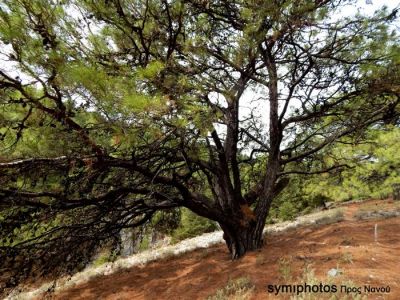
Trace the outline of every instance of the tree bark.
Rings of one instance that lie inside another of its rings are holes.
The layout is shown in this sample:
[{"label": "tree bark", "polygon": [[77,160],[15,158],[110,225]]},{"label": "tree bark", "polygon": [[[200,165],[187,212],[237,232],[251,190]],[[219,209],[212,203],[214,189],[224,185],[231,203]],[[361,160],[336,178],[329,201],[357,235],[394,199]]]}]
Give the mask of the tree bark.
[{"label": "tree bark", "polygon": [[[278,181],[276,185],[269,182],[262,201],[261,198],[253,211],[248,205],[240,205],[240,213],[237,215],[224,220],[223,222],[219,221],[220,226],[224,233],[223,237],[229,250],[233,260],[237,259],[246,254],[247,251],[257,250],[263,246],[263,232],[268,214],[273,200],[284,188],[288,184],[289,180],[285,178]],[[270,182],[274,182],[271,178]]]},{"label": "tree bark", "polygon": [[245,255],[248,251],[252,251],[261,248],[263,244],[263,233],[256,230],[256,222],[254,221],[248,222],[244,219],[237,219],[232,225],[232,221],[230,224],[219,223],[224,233],[223,237],[228,248],[229,249],[232,260],[235,260]]}]

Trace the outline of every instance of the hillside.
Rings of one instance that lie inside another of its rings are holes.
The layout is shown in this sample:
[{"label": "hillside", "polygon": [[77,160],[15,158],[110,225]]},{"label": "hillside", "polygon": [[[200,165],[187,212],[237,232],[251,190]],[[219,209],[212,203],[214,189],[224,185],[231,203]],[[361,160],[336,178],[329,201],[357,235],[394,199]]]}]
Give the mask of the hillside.
[{"label": "hillside", "polygon": [[[55,292],[49,292],[45,294],[22,294],[9,297],[12,299],[31,298],[36,295],[37,299],[204,299],[279,299],[287,299],[293,294],[287,293],[276,295],[267,293],[267,285],[317,283],[343,285],[350,287],[390,287],[390,293],[370,293],[367,299],[400,299],[400,280],[398,276],[400,243],[400,203],[389,200],[376,200],[359,203],[352,203],[341,208],[300,218],[294,222],[276,225],[267,229],[266,244],[260,251],[251,253],[239,261],[231,262],[224,245],[218,243],[221,238],[217,232],[197,240],[199,244],[209,242],[209,248],[190,251],[190,243],[186,242],[186,248],[179,244],[174,248],[162,249],[145,254],[140,254],[99,269],[86,272],[86,276],[76,276],[58,287]],[[313,299],[329,298],[331,294],[307,294]],[[175,256],[171,249],[175,249],[177,253],[188,252]],[[348,299],[358,296],[352,293]],[[195,248],[196,243],[192,241],[191,246]],[[333,270],[334,276],[327,276]],[[346,295],[335,293],[342,298]],[[142,263],[137,259],[142,255]],[[362,296],[368,295],[362,290]],[[144,263],[146,256],[148,263]]]}]

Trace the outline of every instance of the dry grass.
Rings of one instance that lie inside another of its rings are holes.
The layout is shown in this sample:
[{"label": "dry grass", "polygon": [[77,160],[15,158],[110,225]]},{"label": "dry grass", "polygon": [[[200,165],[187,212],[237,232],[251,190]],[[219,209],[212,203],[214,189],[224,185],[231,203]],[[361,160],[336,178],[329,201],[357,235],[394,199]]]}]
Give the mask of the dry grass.
[{"label": "dry grass", "polygon": [[[339,287],[344,284],[347,287],[354,287],[355,285],[352,281],[348,280],[343,276],[342,271],[340,276],[336,278],[328,277],[322,280],[316,277],[314,269],[309,265],[304,268],[302,276],[297,280],[300,282],[305,283],[309,285],[318,285],[322,282],[327,285],[332,285],[334,284]],[[338,299],[345,300],[362,300],[367,299],[367,295],[362,295],[355,293],[344,294],[330,293],[306,293],[304,292],[297,295],[290,296],[290,300],[316,300],[325,299],[334,300]]]},{"label": "dry grass", "polygon": [[254,289],[254,285],[248,277],[240,277],[233,280],[229,280],[226,286],[220,289],[213,295],[208,297],[207,300],[245,300],[249,299],[252,295]]},{"label": "dry grass", "polygon": [[396,207],[391,210],[382,210],[382,207],[379,207],[372,205],[368,206],[361,207],[357,212],[356,212],[354,216],[357,220],[376,219],[382,219],[400,216],[400,207]]}]

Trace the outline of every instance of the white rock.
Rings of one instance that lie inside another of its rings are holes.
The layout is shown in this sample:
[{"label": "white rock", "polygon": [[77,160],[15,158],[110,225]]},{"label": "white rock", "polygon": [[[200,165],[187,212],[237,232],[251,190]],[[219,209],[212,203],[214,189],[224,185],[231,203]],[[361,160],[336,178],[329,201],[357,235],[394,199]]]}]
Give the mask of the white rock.
[{"label": "white rock", "polygon": [[327,274],[329,275],[327,276],[334,277],[335,277],[341,274],[342,272],[341,270],[334,268],[333,268],[329,270]]}]

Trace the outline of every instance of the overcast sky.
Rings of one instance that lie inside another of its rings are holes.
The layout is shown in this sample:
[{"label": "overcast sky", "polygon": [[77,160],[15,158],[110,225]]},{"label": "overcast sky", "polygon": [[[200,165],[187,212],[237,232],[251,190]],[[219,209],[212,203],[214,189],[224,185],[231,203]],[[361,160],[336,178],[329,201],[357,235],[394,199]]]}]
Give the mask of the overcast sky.
[{"label": "overcast sky", "polygon": [[359,9],[363,12],[369,14],[373,13],[376,10],[386,5],[387,7],[392,9],[398,7],[400,3],[400,1],[396,0],[359,0],[357,6],[353,8],[355,9],[353,11],[351,10],[348,11],[348,15],[350,15],[355,12]]}]

